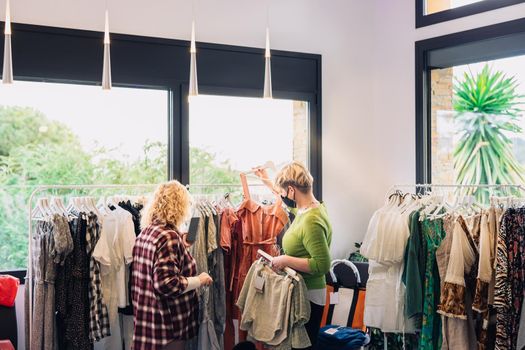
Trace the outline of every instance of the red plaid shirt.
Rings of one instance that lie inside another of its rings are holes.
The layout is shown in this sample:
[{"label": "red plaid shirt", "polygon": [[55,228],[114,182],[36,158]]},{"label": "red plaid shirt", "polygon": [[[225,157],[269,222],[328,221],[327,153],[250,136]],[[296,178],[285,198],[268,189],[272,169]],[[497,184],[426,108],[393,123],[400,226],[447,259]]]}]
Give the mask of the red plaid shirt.
[{"label": "red plaid shirt", "polygon": [[132,292],[134,311],[134,325],[133,350],[151,350],[160,349],[174,340],[189,340],[198,334],[198,298],[195,291],[183,293],[187,286],[186,277],[196,276],[196,265],[195,261],[186,248],[179,233],[170,227],[159,225],[150,225],[143,230],[137,238],[133,251]]}]

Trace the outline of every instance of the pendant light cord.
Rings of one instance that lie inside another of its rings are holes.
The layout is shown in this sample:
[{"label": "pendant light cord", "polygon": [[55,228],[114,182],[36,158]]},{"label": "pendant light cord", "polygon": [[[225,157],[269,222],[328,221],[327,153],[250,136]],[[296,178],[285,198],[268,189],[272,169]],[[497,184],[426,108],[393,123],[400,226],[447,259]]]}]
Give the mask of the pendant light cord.
[{"label": "pendant light cord", "polygon": [[270,0],[267,0],[266,3],[266,27],[269,28],[270,26]]}]

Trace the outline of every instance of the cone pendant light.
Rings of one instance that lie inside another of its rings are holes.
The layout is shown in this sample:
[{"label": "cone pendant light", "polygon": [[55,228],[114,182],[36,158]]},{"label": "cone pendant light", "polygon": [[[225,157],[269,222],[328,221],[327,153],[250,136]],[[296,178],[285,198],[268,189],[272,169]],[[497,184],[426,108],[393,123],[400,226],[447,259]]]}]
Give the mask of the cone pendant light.
[{"label": "cone pendant light", "polygon": [[271,99],[272,97],[272,88],[271,65],[270,41],[270,39],[269,29],[267,26],[266,31],[266,38],[265,61],[265,68],[264,87],[263,98],[267,99]]},{"label": "cone pendant light", "polygon": [[190,51],[190,66],[189,89],[189,97],[198,96],[198,83],[197,72],[196,51],[195,28],[195,22],[193,19],[192,24],[191,40]]},{"label": "cone pendant light", "polygon": [[104,90],[110,90],[112,86],[111,70],[110,47],[109,24],[109,16],[107,8],[105,14],[105,22],[104,45],[104,52],[103,65],[102,88]]},{"label": "cone pendant light", "polygon": [[4,43],[4,57],[3,61],[2,84],[12,84],[13,82],[12,54],[11,43],[11,29],[10,6],[10,0],[6,0],[6,9],[5,28],[4,32],[5,36]]}]

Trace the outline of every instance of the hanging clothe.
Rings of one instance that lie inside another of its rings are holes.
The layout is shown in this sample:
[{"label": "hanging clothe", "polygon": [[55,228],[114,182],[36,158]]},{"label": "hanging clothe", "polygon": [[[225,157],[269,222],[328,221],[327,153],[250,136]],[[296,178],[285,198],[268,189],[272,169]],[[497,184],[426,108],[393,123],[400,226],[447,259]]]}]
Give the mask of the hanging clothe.
[{"label": "hanging clothe", "polygon": [[93,257],[93,252],[100,238],[101,229],[96,215],[92,213],[87,216],[87,250],[89,258],[89,269],[90,273],[89,280],[89,287],[90,317],[90,326],[89,330],[90,340],[92,343],[99,341],[103,338],[111,335],[108,309],[104,302],[102,289],[102,285],[99,262]]},{"label": "hanging clothe", "polygon": [[[34,274],[33,283],[34,287],[33,296],[33,332],[31,344],[31,349],[55,349],[55,283],[57,272],[57,264],[63,264],[65,259],[73,251],[73,242],[67,220],[63,217],[58,215],[54,215],[49,221],[41,221],[37,223],[35,233],[32,238],[33,242],[33,270]],[[30,287],[26,287],[26,302],[28,302],[28,292]],[[29,339],[26,340],[29,345]]]},{"label": "hanging clothe", "polygon": [[92,348],[92,344],[89,338],[90,309],[89,298],[90,273],[89,266],[89,258],[86,247],[87,245],[87,222],[85,213],[78,213],[76,218],[70,222],[70,230],[72,235],[74,248],[71,254],[67,256],[63,270],[58,276],[57,283],[56,299],[58,304],[57,309],[57,323],[58,345],[59,350],[67,350],[71,349],[84,350],[88,350]]},{"label": "hanging clothe", "polygon": [[278,235],[288,221],[288,217],[282,206],[282,202],[278,201],[272,205],[262,205],[250,199],[245,199],[237,211],[237,215],[242,224],[242,241],[243,243],[239,268],[236,272],[239,276],[237,290],[234,290],[234,299],[237,299],[243,284],[251,265],[257,258],[257,251],[261,249],[272,256],[276,256],[280,254],[276,244]]},{"label": "hanging clothe", "polygon": [[[453,241],[456,230],[460,230],[463,235],[464,226],[460,223],[453,216],[447,215],[443,220],[443,227],[445,231],[445,237],[436,252],[436,259],[439,271],[441,286],[441,302],[438,307],[438,311],[441,315],[442,327],[442,349],[447,350],[477,350],[477,345],[475,327],[472,317],[460,318],[462,317],[454,317],[452,313],[448,314],[442,311],[448,307],[453,309],[448,301],[444,297],[445,293],[445,281],[449,264]],[[468,298],[464,301],[460,299],[460,303],[465,305],[466,315],[473,315],[469,308]],[[471,293],[471,291],[467,288],[464,293]]]},{"label": "hanging clothe", "polygon": [[213,301],[213,305],[211,309],[213,314],[212,320],[215,328],[220,348],[224,350],[224,332],[226,320],[226,282],[224,260],[224,251],[219,247],[220,243],[220,235],[221,231],[220,220],[220,215],[213,215],[213,224],[215,227],[215,235],[217,243],[217,249],[214,250],[211,255],[209,265],[213,267],[210,270],[213,281],[212,289]]},{"label": "hanging clothe", "polygon": [[[397,272],[393,267],[398,251],[398,241],[406,242],[406,248],[404,252],[402,281],[408,290],[406,297],[406,316],[417,321],[421,329],[418,347],[422,349],[455,349],[465,350],[520,349],[525,342],[525,320],[523,287],[525,280],[525,208],[503,208],[511,203],[507,200],[502,204],[498,198],[491,198],[491,206],[485,209],[480,204],[471,204],[470,200],[449,205],[441,195],[419,196],[412,195],[407,203],[403,200],[408,196],[398,191],[389,197],[388,203],[373,214],[360,252],[369,258],[370,277],[368,282],[365,310],[365,323],[370,327],[376,327],[386,331],[384,314],[386,309],[391,320],[397,318],[396,309],[388,306],[395,303],[398,291],[393,289],[387,274]],[[397,220],[409,211],[409,238],[405,241]],[[394,331],[400,333],[407,329],[399,329]]]},{"label": "hanging clothe", "polygon": [[101,278],[103,295],[108,309],[111,336],[105,337],[99,342],[95,344],[95,350],[104,350],[121,349],[123,336],[118,308],[127,306],[130,301],[128,294],[129,266],[132,261],[132,253],[136,238],[132,215],[125,210],[119,207],[112,207],[115,209],[105,211],[100,222],[102,226],[99,240],[93,253],[94,258],[100,263],[101,269]]},{"label": "hanging clothe", "polygon": [[308,335],[304,326],[310,317],[310,305],[306,296],[307,288],[303,279],[298,274],[298,281],[294,280],[288,276],[275,273],[265,264],[261,262],[256,262],[251,266],[240,294],[237,304],[241,311],[241,321],[240,328],[248,332],[249,339],[253,339],[282,350],[295,348],[300,349],[311,346]]},{"label": "hanging clothe", "polygon": [[367,293],[365,301],[364,323],[368,326],[380,329],[384,332],[400,332],[411,333],[415,331],[413,320],[405,316],[405,300],[406,286],[402,283],[405,249],[410,234],[409,223],[411,211],[401,212],[397,206],[390,203],[374,213],[368,227],[361,249],[361,254],[369,259],[369,278],[367,282]]},{"label": "hanging clothe", "polygon": [[521,311],[523,304],[523,287],[525,283],[525,208],[509,208],[502,217],[501,228],[498,238],[497,255],[495,296],[494,305],[497,310],[497,324],[496,343],[495,348],[498,350],[508,349],[513,350],[517,348],[517,336],[518,338]]},{"label": "hanging clothe", "polygon": [[423,290],[425,282],[426,250],[426,241],[423,236],[421,225],[419,212],[415,211],[409,216],[410,229],[410,233],[405,252],[404,261],[404,266],[402,280],[406,288],[405,307],[405,312],[409,319],[413,321],[416,329],[421,329],[421,325],[423,312]]},{"label": "hanging clothe", "polygon": [[[202,204],[199,214],[195,243],[191,246],[190,251],[196,262],[197,274],[204,272],[211,276],[221,274],[214,269],[219,268],[214,260],[214,252],[218,249],[217,228],[215,223],[214,214],[205,207],[210,203]],[[199,301],[199,333],[197,338],[186,344],[186,349],[222,349],[218,339],[222,332],[218,336],[216,328],[214,323],[216,310],[214,308],[215,303],[214,298],[217,293],[213,291],[214,285],[200,289],[197,293]],[[221,329],[224,326],[220,325]]]}]

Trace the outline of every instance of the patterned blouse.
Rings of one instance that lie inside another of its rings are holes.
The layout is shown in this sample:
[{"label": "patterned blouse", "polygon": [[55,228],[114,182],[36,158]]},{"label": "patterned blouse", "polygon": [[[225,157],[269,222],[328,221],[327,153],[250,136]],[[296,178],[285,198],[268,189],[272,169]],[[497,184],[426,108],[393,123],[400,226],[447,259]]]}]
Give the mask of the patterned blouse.
[{"label": "patterned blouse", "polygon": [[198,298],[195,290],[184,293],[187,287],[187,277],[196,276],[196,265],[195,261],[186,248],[179,233],[173,227],[157,224],[152,224],[144,229],[137,238],[133,251],[132,293],[135,327],[133,338],[133,350],[153,350],[160,349],[171,342],[177,340],[187,340],[197,335],[198,329]]},{"label": "patterned blouse", "polygon": [[440,294],[440,281],[438,268],[435,254],[445,236],[445,232],[442,219],[432,220],[425,219],[422,223],[423,236],[426,241],[427,252],[426,261],[423,314],[421,334],[419,350],[432,350],[441,348],[441,321],[440,316],[436,313]]},{"label": "patterned blouse", "polygon": [[496,350],[516,349],[517,345],[517,339],[523,299],[523,287],[525,281],[525,208],[515,209],[510,207],[504,214],[501,221],[501,227],[498,237],[497,250],[496,279],[495,296],[494,305],[497,309],[496,338]]}]

